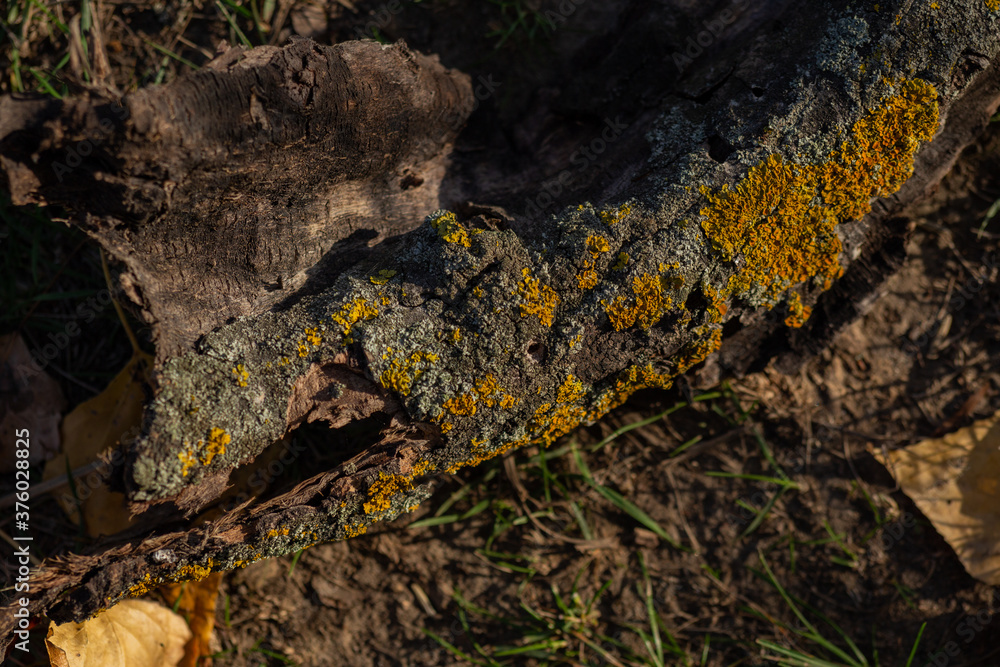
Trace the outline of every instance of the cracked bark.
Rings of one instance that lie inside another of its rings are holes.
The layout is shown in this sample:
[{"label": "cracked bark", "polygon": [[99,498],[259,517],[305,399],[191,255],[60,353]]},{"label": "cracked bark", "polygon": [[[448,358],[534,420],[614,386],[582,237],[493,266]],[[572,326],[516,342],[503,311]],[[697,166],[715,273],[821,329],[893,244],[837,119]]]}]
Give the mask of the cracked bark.
[{"label": "cracked bark", "polygon": [[[90,98],[65,101],[0,99],[0,162],[15,201],[64,204],[118,262],[121,289],[152,326],[157,344],[157,392],[117,481],[149,521],[143,530],[109,539],[82,555],[51,559],[34,576],[31,612],[78,619],[145,587],[296,550],[315,542],[350,537],[421,502],[430,478],[531,442],[544,445],[580,423],[592,421],[642,386],[664,386],[695,366],[699,384],[753,369],[776,357],[784,368],[821,347],[900,261],[905,223],[893,216],[936,184],[1000,102],[1000,19],[982,3],[969,0],[942,8],[898,2],[874,11],[835,6],[802,17],[784,3],[735,4],[711,52],[677,69],[677,53],[713,14],[687,15],[673,7],[630,2],[594,36],[567,43],[576,75],[560,85],[558,68],[518,114],[497,111],[501,126],[491,135],[472,125],[486,151],[450,151],[475,103],[469,78],[405,47],[352,42],[326,48],[307,41],[229,54],[197,74],[114,101]],[[234,468],[251,464],[267,446],[304,421],[324,420],[338,428],[373,415],[385,415],[380,441],[280,496],[243,505],[198,528],[183,530],[177,519],[217,500]],[[805,229],[770,248],[790,277],[780,282],[756,238],[740,237],[732,249],[710,220],[739,206],[759,207],[768,204],[745,234]],[[864,128],[886,122],[886,145],[868,143]],[[911,162],[914,174],[904,183],[884,175]],[[89,154],[74,167],[67,157],[83,145]],[[5,613],[0,632],[9,641],[14,619]],[[806,220],[828,220],[835,234],[805,224]],[[157,549],[171,549],[173,562],[154,561]],[[933,126],[924,137],[915,120],[932,118]]]}]

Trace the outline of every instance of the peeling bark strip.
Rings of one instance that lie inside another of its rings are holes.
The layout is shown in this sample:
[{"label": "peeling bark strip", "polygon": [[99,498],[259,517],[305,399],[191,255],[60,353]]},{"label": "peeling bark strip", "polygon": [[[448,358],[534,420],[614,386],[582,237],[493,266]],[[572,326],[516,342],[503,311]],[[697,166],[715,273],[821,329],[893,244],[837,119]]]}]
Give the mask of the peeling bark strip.
[{"label": "peeling bark strip", "polygon": [[[338,425],[379,412],[392,416],[379,444],[277,498],[231,511],[216,521],[191,531],[148,535],[94,553],[50,562],[36,574],[32,611],[77,619],[159,582],[194,578],[327,540],[349,538],[411,509],[427,494],[426,474],[449,472],[528,443],[548,444],[577,425],[598,418],[642,386],[665,386],[713,353],[705,372],[739,371],[770,354],[760,343],[813,327],[813,306],[828,325],[845,295],[830,287],[886,242],[885,219],[933,185],[994,112],[1000,99],[1000,18],[979,0],[918,6],[902,0],[866,10],[830,10],[830,15],[781,13],[782,29],[769,14],[767,40],[751,31],[718,46],[735,65],[702,102],[672,96],[654,113],[631,110],[627,129],[604,156],[622,172],[595,184],[588,201],[574,202],[546,221],[525,220],[488,205],[425,211],[397,229],[415,227],[359,256],[304,297],[280,311],[257,312],[210,331],[194,346],[161,359],[158,394],[148,409],[145,434],[131,453],[124,480],[137,509],[158,504],[194,509],[215,498],[230,473],[302,420],[323,419]],[[0,151],[11,179],[26,181],[27,160],[9,158],[11,135],[0,131]],[[715,70],[705,55],[684,76]],[[344,45],[374,59],[394,51]],[[341,224],[327,217],[301,217],[297,224]],[[531,198],[523,182],[505,200]],[[169,548],[177,560],[163,563],[151,554]],[[465,191],[453,184],[451,201],[463,204]],[[121,240],[115,227],[93,233]],[[207,203],[200,204],[204,220],[216,219]],[[668,50],[662,54],[664,71],[673,69]],[[275,216],[284,204],[263,202]],[[615,39],[629,41],[628,23]],[[0,633],[9,634],[12,624],[3,618]]]},{"label": "peeling bark strip", "polygon": [[196,338],[234,317],[261,314],[305,288],[314,270],[325,267],[329,278],[360,248],[412,228],[436,203],[449,145],[475,103],[467,76],[441,67],[436,58],[415,54],[402,45],[387,47],[368,42],[353,42],[327,47],[303,39],[283,48],[232,49],[213,65],[168,85],[140,90],[118,104],[89,100],[30,102],[9,98],[0,101],[0,150],[15,204],[36,201],[64,204],[81,213],[81,225],[127,267],[121,281],[155,328],[160,360],[190,347]]}]

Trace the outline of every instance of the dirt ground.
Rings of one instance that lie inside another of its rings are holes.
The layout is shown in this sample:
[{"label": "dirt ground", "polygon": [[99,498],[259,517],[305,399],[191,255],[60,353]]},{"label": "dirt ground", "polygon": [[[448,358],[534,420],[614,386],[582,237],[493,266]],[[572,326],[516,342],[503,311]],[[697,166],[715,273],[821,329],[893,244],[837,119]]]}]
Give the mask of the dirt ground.
[{"label": "dirt ground", "polygon": [[[789,376],[771,369],[715,387],[643,393],[602,421],[565,438],[548,452],[526,450],[440,480],[435,496],[414,513],[347,542],[315,546],[294,557],[265,561],[225,576],[217,612],[215,665],[275,665],[656,664],[652,627],[659,633],[665,665],[774,665],[764,641],[823,657],[835,665],[1000,665],[1000,592],[969,577],[953,552],[873,456],[967,424],[1000,409],[1000,233],[996,222],[976,233],[991,204],[1000,198],[1000,123],[968,151],[932,198],[904,213],[912,228],[906,265],[885,284],[863,317],[843,330],[828,349]],[[148,34],[183,58],[205,62],[216,39],[233,37],[223,25],[169,3],[156,10],[123,5],[107,37],[114,84],[122,89],[170,79],[185,68],[141,37]],[[127,343],[107,310],[49,368],[62,384],[70,407],[95,393],[128,358]],[[300,3],[287,19],[285,30],[348,38],[371,3],[340,2],[320,17]],[[54,285],[79,285],[78,271],[94,284],[96,251],[77,233],[65,232],[31,262],[65,262],[68,271]],[[54,502],[41,502],[35,519],[54,549],[75,533]],[[441,13],[409,24],[406,12],[383,25],[381,34],[391,39],[408,29],[410,42],[433,48],[442,38],[420,32]],[[511,16],[483,5],[482,30],[491,45],[504,38]],[[5,322],[5,333],[46,312],[59,314],[54,302]],[[812,629],[848,653],[845,659],[802,637]],[[40,45],[25,61],[52,68],[59,57]],[[672,413],[604,442],[609,435],[673,408]],[[310,429],[295,436],[322,448],[324,432]],[[642,511],[629,513],[615,492]],[[913,661],[906,662],[925,623]],[[87,542],[76,534],[71,549]]]}]

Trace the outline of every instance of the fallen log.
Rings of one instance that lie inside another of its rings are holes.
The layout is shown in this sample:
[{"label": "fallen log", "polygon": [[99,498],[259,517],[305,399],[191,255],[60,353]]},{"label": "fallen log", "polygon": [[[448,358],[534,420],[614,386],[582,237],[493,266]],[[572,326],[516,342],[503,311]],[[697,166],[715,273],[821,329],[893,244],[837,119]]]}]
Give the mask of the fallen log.
[{"label": "fallen log", "polygon": [[[119,264],[120,286],[153,328],[157,349],[156,390],[140,438],[130,446],[117,482],[149,522],[141,533],[111,539],[83,554],[50,559],[32,577],[31,612],[76,620],[158,583],[195,578],[328,540],[347,539],[415,507],[430,492],[427,480],[529,444],[546,445],[580,425],[593,422],[641,388],[666,387],[696,366],[702,382],[748,371],[777,357],[787,366],[820,348],[903,258],[898,211],[935,185],[1000,104],[1000,15],[986,3],[968,0],[943,6],[893,2],[862,10],[837,6],[803,15],[783,3],[735,4],[728,14],[687,16],[666,3],[623,11],[618,21],[575,48],[581,63],[598,47],[605,56],[552,98],[541,97],[546,120],[582,118],[532,148],[513,140],[509,152],[448,154],[475,100],[468,78],[406,48],[357,41],[326,48],[307,41],[228,54],[202,72],[115,100],[0,100],[0,160],[15,202],[62,203]],[[304,422],[323,420],[335,429],[379,414],[386,423],[378,442],[280,496],[240,506],[195,529],[177,529],[177,519],[217,500],[232,472]],[[728,27],[714,36],[712,58],[684,47],[715,19]],[[66,156],[86,145],[90,153],[71,168]],[[0,630],[8,642],[15,620],[5,611]],[[646,56],[631,46],[648,37]]]}]

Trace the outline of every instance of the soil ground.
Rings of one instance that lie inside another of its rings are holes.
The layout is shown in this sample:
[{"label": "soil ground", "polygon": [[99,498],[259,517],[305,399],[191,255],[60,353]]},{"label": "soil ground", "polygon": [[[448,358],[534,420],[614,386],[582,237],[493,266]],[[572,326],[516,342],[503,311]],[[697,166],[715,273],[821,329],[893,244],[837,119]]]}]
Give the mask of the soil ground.
[{"label": "soil ground", "polygon": [[[294,557],[266,561],[225,576],[217,616],[216,665],[338,665],[567,664],[578,665],[657,664],[645,642],[657,627],[665,664],[740,665],[775,664],[763,641],[824,657],[833,664],[1000,665],[1000,591],[968,577],[954,553],[873,456],[964,425],[1000,409],[1000,286],[997,282],[1000,230],[977,231],[990,206],[1000,198],[1000,122],[971,147],[931,199],[905,212],[912,228],[906,265],[888,280],[864,317],[844,329],[829,348],[788,376],[772,369],[695,391],[645,392],[605,419],[542,452],[527,450],[438,481],[435,496],[414,513],[348,542],[315,546]],[[122,89],[170,79],[185,67],[153,46],[153,42],[200,64],[207,60],[217,39],[235,37],[217,17],[181,3],[160,9],[119,6],[106,36],[113,82]],[[49,366],[72,406],[97,392],[129,356],[129,347],[109,309],[98,316]],[[33,251],[13,268],[31,276],[18,283],[65,292],[103,287],[94,250],[77,232],[61,230],[55,240],[12,238]],[[376,3],[339,2],[318,15],[301,3],[284,18],[285,30],[346,38]],[[66,296],[5,313],[3,332],[18,329],[34,348],[45,343],[44,317],[58,322],[76,303]],[[55,503],[43,500],[34,509],[34,522],[48,534],[47,549],[81,548],[87,541],[66,520]],[[483,40],[495,45],[511,27],[510,1],[481,7]],[[406,11],[382,26],[380,35],[431,44],[436,40]],[[39,37],[21,56],[41,72],[55,68],[59,51]],[[810,627],[848,654],[842,658],[802,636]],[[324,432],[310,429],[295,436],[321,449]],[[515,48],[531,24],[510,30]],[[926,625],[911,664],[907,662],[922,625]],[[670,414],[606,439],[670,409]],[[12,211],[4,205],[4,224],[14,228]],[[445,3],[427,3],[438,19]],[[48,266],[62,267],[49,282]]]}]

